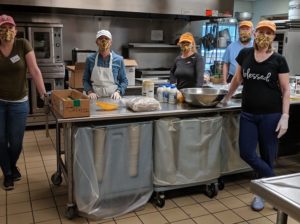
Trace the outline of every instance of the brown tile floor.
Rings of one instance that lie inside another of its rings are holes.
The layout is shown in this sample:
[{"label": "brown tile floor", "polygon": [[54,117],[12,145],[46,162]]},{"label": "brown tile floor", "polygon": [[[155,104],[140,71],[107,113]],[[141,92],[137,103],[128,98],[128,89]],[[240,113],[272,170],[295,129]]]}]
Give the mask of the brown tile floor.
[{"label": "brown tile floor", "polygon": [[[113,219],[96,221],[92,221],[85,218],[79,217],[69,220],[64,217],[64,211],[67,200],[67,189],[64,183],[59,187],[54,186],[51,182],[50,177],[56,170],[56,161],[54,144],[55,140],[55,130],[50,130],[50,138],[46,138],[43,130],[26,131],[24,142],[24,150],[18,164],[23,176],[22,180],[15,183],[15,190],[7,192],[0,188],[0,224],[27,224],[32,223],[55,224],[60,224],[75,223],[79,224],[88,223],[94,224],[98,223],[113,224],[162,224],[166,223],[179,224],[226,224],[239,223],[264,224],[275,223],[276,219],[276,213],[268,203],[262,212],[253,212],[249,206],[253,196],[249,190],[249,178],[241,178],[225,182],[225,189],[219,192],[216,198],[211,199],[202,194],[194,194],[186,196],[174,197],[166,200],[166,205],[162,208],[157,208],[149,203],[142,209]],[[290,157],[281,157],[278,161],[276,170],[277,174],[286,174],[300,171],[299,156],[297,160]],[[293,224],[297,222],[289,218],[288,223]],[[0,180],[2,185],[3,178],[1,173]]]}]

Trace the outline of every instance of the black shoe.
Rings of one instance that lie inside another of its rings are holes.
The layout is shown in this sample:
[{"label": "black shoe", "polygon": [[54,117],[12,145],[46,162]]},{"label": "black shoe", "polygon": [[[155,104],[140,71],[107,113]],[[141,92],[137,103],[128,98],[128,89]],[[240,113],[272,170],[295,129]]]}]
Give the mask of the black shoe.
[{"label": "black shoe", "polygon": [[11,190],[15,189],[14,188],[14,183],[12,175],[8,175],[10,176],[5,176],[4,179],[3,186],[4,184],[4,189],[8,191]]},{"label": "black shoe", "polygon": [[19,172],[19,168],[15,166],[15,167],[12,168],[12,173],[13,181],[17,181],[21,180],[21,173]]}]

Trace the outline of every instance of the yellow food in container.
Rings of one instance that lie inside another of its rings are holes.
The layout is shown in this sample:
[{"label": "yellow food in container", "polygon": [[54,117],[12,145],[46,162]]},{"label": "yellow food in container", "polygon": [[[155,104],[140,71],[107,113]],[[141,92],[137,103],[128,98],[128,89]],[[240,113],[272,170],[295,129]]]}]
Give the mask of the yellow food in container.
[{"label": "yellow food in container", "polygon": [[104,110],[111,111],[109,110],[114,110],[118,109],[118,104],[114,103],[103,102],[101,101],[97,101],[96,104],[97,106]]}]

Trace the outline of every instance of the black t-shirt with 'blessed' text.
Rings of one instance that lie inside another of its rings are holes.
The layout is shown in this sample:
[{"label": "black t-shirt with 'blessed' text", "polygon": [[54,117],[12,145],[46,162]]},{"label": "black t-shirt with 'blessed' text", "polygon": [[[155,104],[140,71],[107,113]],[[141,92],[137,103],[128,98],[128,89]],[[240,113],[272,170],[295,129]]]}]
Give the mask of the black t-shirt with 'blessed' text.
[{"label": "black t-shirt with 'blessed' text", "polygon": [[288,73],[289,71],[288,65],[284,57],[279,54],[274,52],[269,58],[262,62],[256,62],[254,55],[254,47],[242,49],[236,59],[236,60],[242,69],[243,86],[242,101],[242,111],[257,114],[261,114],[282,112],[282,95],[279,84],[279,75],[283,73]]}]

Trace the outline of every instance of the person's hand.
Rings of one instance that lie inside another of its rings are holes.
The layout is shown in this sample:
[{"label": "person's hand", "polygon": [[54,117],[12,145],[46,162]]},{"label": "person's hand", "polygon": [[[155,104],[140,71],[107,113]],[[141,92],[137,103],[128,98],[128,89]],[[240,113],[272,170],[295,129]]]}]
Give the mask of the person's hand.
[{"label": "person's hand", "polygon": [[121,99],[121,96],[119,91],[115,91],[112,95],[111,98],[115,100],[117,100]]},{"label": "person's hand", "polygon": [[44,101],[44,110],[47,115],[50,111],[50,98],[48,93],[44,93],[43,96],[42,94],[40,98],[42,98],[40,99]]},{"label": "person's hand", "polygon": [[177,90],[177,94],[176,92],[177,96],[176,94],[177,100],[179,103],[183,103],[184,101],[184,97],[181,91]]},{"label": "person's hand", "polygon": [[88,94],[89,99],[94,100],[98,99],[97,98],[97,94],[93,92],[92,92]]},{"label": "person's hand", "polygon": [[49,94],[45,92],[45,93],[40,96],[40,99],[45,102],[46,101],[48,100],[49,102]]},{"label": "person's hand", "polygon": [[221,105],[223,106],[227,106],[228,104],[229,99],[228,98],[226,94],[225,96],[220,102]]},{"label": "person's hand", "polygon": [[276,132],[278,132],[277,138],[280,138],[281,137],[287,132],[288,126],[289,115],[287,114],[282,114],[280,119],[277,125]]}]

